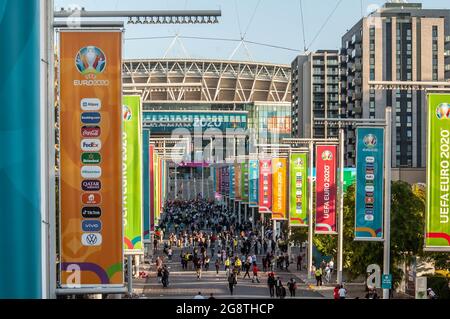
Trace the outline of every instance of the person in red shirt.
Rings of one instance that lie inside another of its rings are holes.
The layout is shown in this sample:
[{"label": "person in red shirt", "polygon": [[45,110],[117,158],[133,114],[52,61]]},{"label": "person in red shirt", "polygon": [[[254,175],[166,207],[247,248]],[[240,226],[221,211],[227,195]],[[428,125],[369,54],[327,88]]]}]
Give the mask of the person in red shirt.
[{"label": "person in red shirt", "polygon": [[253,270],[252,268],[253,273],[253,277],[252,281],[254,284],[255,280],[259,283],[260,283],[260,281],[258,277],[259,268],[258,267],[256,263],[253,264]]},{"label": "person in red shirt", "polygon": [[334,299],[337,300],[339,299],[339,292],[340,286],[338,285],[334,288],[333,293]]}]

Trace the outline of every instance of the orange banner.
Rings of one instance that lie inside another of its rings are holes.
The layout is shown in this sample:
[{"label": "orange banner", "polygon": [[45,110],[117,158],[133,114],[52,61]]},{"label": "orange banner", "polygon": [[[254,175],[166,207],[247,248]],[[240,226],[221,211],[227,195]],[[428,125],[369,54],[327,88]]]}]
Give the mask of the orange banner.
[{"label": "orange banner", "polygon": [[287,158],[274,158],[272,161],[273,179],[272,183],[273,187],[272,219],[277,220],[287,220]]},{"label": "orange banner", "polygon": [[60,194],[61,203],[60,228],[61,254],[60,258],[61,286],[66,288],[123,286],[123,239],[122,196],[122,84],[121,75],[122,53],[122,31],[93,32],[65,31],[60,33]]}]

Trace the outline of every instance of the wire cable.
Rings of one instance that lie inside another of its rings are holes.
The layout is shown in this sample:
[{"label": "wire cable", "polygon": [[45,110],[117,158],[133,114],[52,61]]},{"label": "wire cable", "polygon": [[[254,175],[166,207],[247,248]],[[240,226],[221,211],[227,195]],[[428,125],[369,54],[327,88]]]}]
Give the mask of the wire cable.
[{"label": "wire cable", "polygon": [[303,38],[304,52],[308,51],[307,50],[306,40],[306,36],[304,20],[303,7],[302,0],[299,0],[300,5],[301,17],[302,28]]},{"label": "wire cable", "polygon": [[261,0],[258,0],[258,2],[254,10],[253,14],[251,18],[244,34],[242,38],[244,39],[250,27],[257,12],[257,10],[261,2]]},{"label": "wire cable", "polygon": [[308,50],[311,46],[319,36],[325,27],[331,19],[334,14],[343,0],[339,0],[334,8],[321,27],[318,32],[315,36],[311,42],[308,46]]}]

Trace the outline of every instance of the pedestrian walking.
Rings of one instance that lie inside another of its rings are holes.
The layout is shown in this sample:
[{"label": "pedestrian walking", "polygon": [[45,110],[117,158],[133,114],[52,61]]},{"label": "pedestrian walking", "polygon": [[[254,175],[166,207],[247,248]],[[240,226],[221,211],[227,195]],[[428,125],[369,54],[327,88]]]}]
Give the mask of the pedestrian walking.
[{"label": "pedestrian walking", "polygon": [[297,257],[297,270],[300,271],[302,270],[302,256],[299,254]]},{"label": "pedestrian walking", "polygon": [[258,267],[256,263],[254,263],[253,266],[252,270],[253,274],[252,282],[253,284],[256,280],[259,284],[260,282],[260,281],[258,277],[259,268]]},{"label": "pedestrian walking", "polygon": [[275,286],[276,296],[279,297],[282,293],[281,289],[282,285],[282,283],[280,277],[277,277],[276,281],[275,282]]},{"label": "pedestrian walking", "polygon": [[340,288],[338,292],[339,296],[339,299],[346,299],[347,292],[347,288],[346,290],[343,285],[340,285]]},{"label": "pedestrian walking", "polygon": [[319,267],[318,267],[315,272],[316,281],[317,283],[317,287],[322,286],[322,269]]},{"label": "pedestrian walking", "polygon": [[276,281],[273,273],[269,273],[268,278],[267,284],[268,284],[269,289],[270,297],[273,298],[275,293],[275,287]]},{"label": "pedestrian walking", "polygon": [[218,276],[220,267],[220,263],[219,259],[216,259],[215,264],[216,273]]},{"label": "pedestrian walking", "polygon": [[248,275],[249,280],[250,278],[250,271],[251,265],[248,261],[248,259],[245,263],[244,267],[245,269],[245,273],[243,279],[245,279]]},{"label": "pedestrian walking", "polygon": [[290,293],[290,297],[296,297],[296,294],[297,286],[296,282],[294,278],[291,278],[291,279],[287,284]]},{"label": "pedestrian walking", "polygon": [[237,281],[236,274],[233,272],[232,271],[228,277],[228,282],[229,286],[230,294],[233,295],[234,289],[237,284]]}]

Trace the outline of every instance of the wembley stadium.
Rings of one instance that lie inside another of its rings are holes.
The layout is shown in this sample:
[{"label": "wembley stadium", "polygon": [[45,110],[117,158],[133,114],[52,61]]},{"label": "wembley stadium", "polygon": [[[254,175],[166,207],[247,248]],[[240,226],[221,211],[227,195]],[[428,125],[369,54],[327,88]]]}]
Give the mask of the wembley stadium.
[{"label": "wembley stadium", "polygon": [[[148,135],[151,141],[159,150],[165,152],[170,145],[166,144],[175,129],[184,128],[193,133],[196,127],[200,126],[204,130],[209,127],[218,128],[224,132],[228,129],[253,129],[260,144],[269,143],[291,135],[291,65],[219,60],[148,59],[146,60],[125,60],[123,66],[123,85],[124,95],[140,95],[143,103],[143,118],[144,138]],[[187,198],[199,195],[199,190],[212,196],[212,179],[203,179],[211,174],[208,163],[204,163],[203,155],[197,158],[196,153],[203,151],[194,147],[192,149],[192,160],[184,163],[184,167],[177,166],[178,172],[173,166],[169,173],[169,180],[177,179],[174,174],[181,178],[177,183],[180,190],[189,189],[189,193],[185,192],[183,196]],[[209,142],[206,138],[201,146],[205,147]],[[197,184],[204,180],[205,185]]]}]

